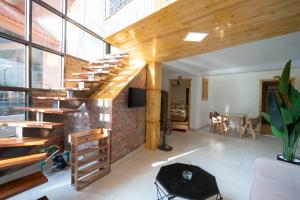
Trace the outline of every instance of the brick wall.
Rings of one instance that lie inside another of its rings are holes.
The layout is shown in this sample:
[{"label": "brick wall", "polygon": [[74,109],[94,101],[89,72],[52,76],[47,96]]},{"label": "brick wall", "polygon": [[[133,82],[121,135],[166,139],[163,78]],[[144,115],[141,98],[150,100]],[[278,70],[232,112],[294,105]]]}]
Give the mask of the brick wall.
[{"label": "brick wall", "polygon": [[112,130],[111,153],[111,161],[114,162],[123,157],[145,143],[145,107],[133,108],[128,108],[128,88],[131,87],[141,88],[146,89],[146,70],[144,69],[139,75],[135,77],[125,89],[119,94],[117,98],[113,100],[112,105]]}]

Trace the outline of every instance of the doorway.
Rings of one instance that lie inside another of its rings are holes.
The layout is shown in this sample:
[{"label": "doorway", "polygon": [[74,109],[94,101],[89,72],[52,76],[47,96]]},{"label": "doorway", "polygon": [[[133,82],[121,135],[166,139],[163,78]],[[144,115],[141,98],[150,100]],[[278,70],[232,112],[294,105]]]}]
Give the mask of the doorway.
[{"label": "doorway", "polygon": [[[271,91],[275,91],[276,94],[280,93],[279,92],[279,80],[277,79],[266,79],[260,81],[260,102],[259,111],[262,112],[268,112],[268,97]],[[260,131],[261,134],[267,135],[271,135],[272,133],[271,128],[268,122],[263,118],[261,118]],[[290,81],[293,86],[295,83],[295,78],[291,78]]]},{"label": "doorway", "polygon": [[170,79],[169,82],[169,95],[168,100],[169,98],[168,105],[169,109],[168,110],[168,118],[171,122],[173,131],[174,130],[181,131],[188,131],[190,128],[190,118],[191,96],[191,79],[189,78],[180,78],[176,79]]}]

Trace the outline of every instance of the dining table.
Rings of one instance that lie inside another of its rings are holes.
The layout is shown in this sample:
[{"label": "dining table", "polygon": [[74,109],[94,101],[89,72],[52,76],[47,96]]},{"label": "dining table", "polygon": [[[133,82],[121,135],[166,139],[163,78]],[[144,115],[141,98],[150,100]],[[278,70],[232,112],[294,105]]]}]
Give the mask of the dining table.
[{"label": "dining table", "polygon": [[[238,128],[240,136],[241,138],[242,136],[243,128],[244,120],[245,120],[247,116],[246,114],[238,113],[228,113],[224,114],[221,114],[223,120],[228,120],[229,123],[230,121],[234,120],[238,122]],[[227,132],[228,130],[230,128],[227,128]]]}]

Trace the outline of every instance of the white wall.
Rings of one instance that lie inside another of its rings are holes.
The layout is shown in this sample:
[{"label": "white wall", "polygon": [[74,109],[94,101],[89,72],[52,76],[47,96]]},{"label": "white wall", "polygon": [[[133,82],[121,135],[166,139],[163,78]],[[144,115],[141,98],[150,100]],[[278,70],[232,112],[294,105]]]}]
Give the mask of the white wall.
[{"label": "white wall", "polygon": [[[271,79],[275,76],[279,76],[281,74],[281,70],[265,71],[259,72],[243,73],[222,75],[208,76],[208,101],[201,101],[202,80],[202,76],[192,75],[187,73],[175,71],[163,68],[162,85],[162,89],[168,91],[169,83],[169,79],[177,78],[178,76],[182,76],[184,78],[192,78],[191,118],[190,121],[192,129],[197,129],[206,126],[209,121],[209,111],[217,111],[221,113],[237,113],[246,114],[250,116],[255,116],[259,114],[259,104],[260,80],[265,79]],[[300,68],[294,68],[291,72],[291,77],[296,77],[296,88],[300,91]]]},{"label": "white wall", "polygon": [[[247,73],[241,73],[237,74],[225,75],[209,76],[209,111],[216,111],[224,113],[238,113],[250,115],[255,116],[259,114],[259,103],[260,81],[262,79],[271,79],[275,76],[279,76],[281,74],[281,70],[276,70],[272,71],[268,71]],[[300,69],[298,68],[291,71],[291,77],[296,77],[296,87],[299,91],[300,87]]]}]

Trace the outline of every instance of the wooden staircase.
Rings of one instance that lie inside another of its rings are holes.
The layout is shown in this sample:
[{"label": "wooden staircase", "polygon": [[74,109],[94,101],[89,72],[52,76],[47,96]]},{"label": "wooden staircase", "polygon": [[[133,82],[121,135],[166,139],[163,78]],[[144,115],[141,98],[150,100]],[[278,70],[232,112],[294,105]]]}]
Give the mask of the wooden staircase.
[{"label": "wooden staircase", "polygon": [[[16,127],[16,136],[9,138],[0,138],[0,148],[8,148],[14,150],[25,147],[35,147],[36,153],[14,157],[0,158],[0,170],[6,170],[11,168],[22,167],[34,164],[46,159],[47,157],[47,153],[39,153],[41,149],[49,146],[53,144],[58,144],[59,142],[57,138],[61,136],[43,137],[26,137],[26,130],[24,133],[24,129],[32,128],[37,129],[46,129],[51,130],[63,126],[63,123],[57,122],[50,122],[44,121],[44,114],[58,115],[62,115],[70,113],[78,112],[77,108],[62,108],[60,103],[65,102],[79,101],[83,102],[92,96],[96,92],[101,90],[106,85],[125,68],[128,66],[128,54],[120,54],[116,55],[109,55],[104,58],[97,61],[97,63],[93,63],[89,66],[82,66],[82,70],[86,71],[78,73],[73,73],[74,78],[69,79],[65,79],[65,83],[72,83],[76,85],[68,86],[61,88],[53,88],[53,90],[65,93],[65,96],[36,96],[32,99],[43,100],[48,100],[52,102],[52,107],[15,107],[16,110],[34,113],[36,115],[31,115],[35,120],[21,121],[15,121],[11,120],[7,121],[0,121],[0,126]],[[24,189],[11,190],[12,192],[0,197],[6,198],[26,190]],[[21,179],[11,182],[11,186],[14,186]],[[41,178],[42,174],[40,174],[36,179],[47,179],[46,177]],[[80,92],[80,97],[77,97],[76,92]],[[42,184],[47,181],[41,181]],[[27,189],[31,189],[30,185]],[[5,187],[9,187],[6,184]]]}]

